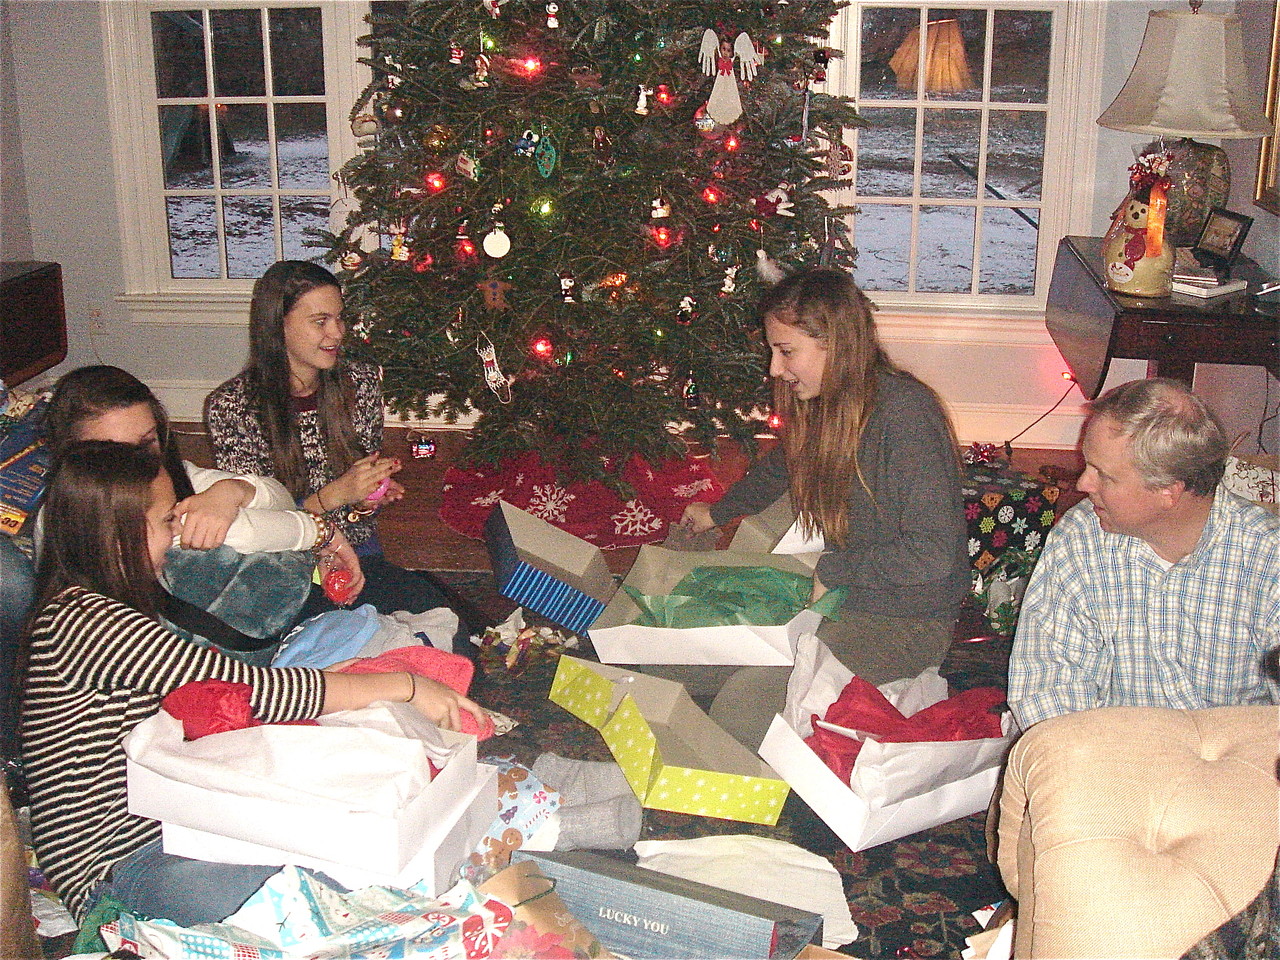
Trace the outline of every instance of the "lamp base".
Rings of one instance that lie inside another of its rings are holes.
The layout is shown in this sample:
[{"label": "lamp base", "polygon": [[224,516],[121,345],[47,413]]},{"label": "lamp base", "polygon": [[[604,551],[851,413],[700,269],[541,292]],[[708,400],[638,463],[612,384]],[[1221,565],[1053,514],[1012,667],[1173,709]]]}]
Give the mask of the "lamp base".
[{"label": "lamp base", "polygon": [[1211,209],[1227,205],[1230,189],[1230,164],[1227,155],[1220,147],[1186,138],[1180,138],[1170,143],[1152,143],[1145,152],[1164,151],[1171,157],[1166,173],[1171,183],[1166,194],[1168,203],[1165,221],[1165,239],[1175,246],[1191,246],[1196,243]]}]

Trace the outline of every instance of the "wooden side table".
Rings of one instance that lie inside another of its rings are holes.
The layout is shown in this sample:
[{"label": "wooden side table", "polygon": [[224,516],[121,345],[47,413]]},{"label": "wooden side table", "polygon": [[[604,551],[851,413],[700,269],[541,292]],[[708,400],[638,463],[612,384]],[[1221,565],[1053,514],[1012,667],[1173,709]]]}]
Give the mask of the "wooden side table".
[{"label": "wooden side table", "polygon": [[0,377],[10,386],[17,385],[56,365],[67,357],[67,341],[61,267],[56,263],[24,261],[12,261],[0,263]]},{"label": "wooden side table", "polygon": [[[1167,298],[1135,298],[1107,290],[1102,274],[1101,237],[1065,237],[1059,243],[1046,309],[1046,327],[1086,398],[1094,399],[1105,381],[1111,358],[1148,359],[1148,376],[1174,377],[1191,384],[1196,363],[1260,365],[1280,379],[1280,321],[1258,311],[1256,297],[1246,292],[1203,300],[1176,294]],[[1255,283],[1269,279],[1253,261],[1243,260],[1232,273]]]}]

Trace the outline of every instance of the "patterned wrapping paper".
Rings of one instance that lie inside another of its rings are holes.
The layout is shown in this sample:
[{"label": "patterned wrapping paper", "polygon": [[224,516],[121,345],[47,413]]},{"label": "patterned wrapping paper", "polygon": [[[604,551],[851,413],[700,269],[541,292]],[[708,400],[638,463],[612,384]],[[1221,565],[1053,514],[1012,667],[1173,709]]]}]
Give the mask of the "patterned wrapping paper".
[{"label": "patterned wrapping paper", "polygon": [[962,485],[968,531],[968,555],[974,571],[983,575],[1006,549],[1014,549],[1038,552],[1048,531],[1056,520],[1056,505],[1061,489],[1047,480],[996,466],[973,464],[964,466]]}]

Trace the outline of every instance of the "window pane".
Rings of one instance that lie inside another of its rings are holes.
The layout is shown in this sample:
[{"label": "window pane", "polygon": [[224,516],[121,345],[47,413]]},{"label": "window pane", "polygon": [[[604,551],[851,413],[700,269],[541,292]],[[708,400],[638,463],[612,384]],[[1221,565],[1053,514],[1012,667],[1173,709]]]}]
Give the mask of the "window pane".
[{"label": "window pane", "polygon": [[329,205],[326,199],[305,197],[282,197],[281,204],[283,258],[319,261],[324,249],[307,245],[315,239],[305,234],[307,230],[329,230]]},{"label": "window pane", "polygon": [[915,108],[868,108],[859,112],[872,126],[857,129],[857,164],[856,191],[863,196],[911,196],[914,183]]},{"label": "window pane", "polygon": [[1046,148],[1045,137],[1045,114],[1037,111],[993,111],[990,116],[988,130],[987,183],[1006,198],[1039,200],[1041,196],[1043,161]]},{"label": "window pane", "polygon": [[979,292],[987,294],[1034,294],[1038,229],[1012,209],[1002,208],[986,208],[984,218]]},{"label": "window pane", "polygon": [[867,291],[904,291],[908,289],[908,268],[911,226],[911,207],[904,205],[889,205],[876,204],[861,206],[853,221],[853,237],[858,253],[853,273],[857,283]]},{"label": "window pane", "polygon": [[195,105],[163,106],[159,107],[160,137],[164,170],[164,185],[166,189],[205,189],[213,187],[210,135],[207,106]]},{"label": "window pane", "polygon": [[971,198],[977,196],[978,154],[979,150],[980,116],[977,110],[930,109],[926,111],[924,121],[924,153],[921,176],[920,196],[937,197]]},{"label": "window pane", "polygon": [[259,277],[275,260],[275,232],[271,198],[265,197],[229,197],[224,200],[224,227],[227,250],[227,276],[234,279]]},{"label": "window pane", "polygon": [[211,21],[213,34],[215,95],[220,97],[237,96],[262,96],[266,94],[261,27],[261,13],[257,10],[211,10]]},{"label": "window pane", "polygon": [[273,86],[275,96],[323,96],[325,92],[321,15],[318,8],[299,8],[295,9],[273,9],[269,11]]},{"label": "window pane", "polygon": [[217,111],[219,122],[219,142],[221,162],[221,187],[226,188],[270,188],[271,182],[270,155],[266,119],[266,106],[259,104],[218,104]]},{"label": "window pane", "polygon": [[1008,102],[1047,103],[1052,20],[1052,13],[1048,11],[996,11],[993,37],[992,84],[991,99]]},{"label": "window pane", "polygon": [[926,97],[930,99],[957,100],[980,100],[983,77],[986,13],[981,10],[930,10],[926,33],[926,45],[923,82]]},{"label": "window pane", "polygon": [[918,241],[917,290],[924,292],[963,293],[970,292],[972,282],[975,211],[972,207],[950,206],[920,207]]},{"label": "window pane", "polygon": [[327,189],[329,178],[325,107],[323,103],[310,104],[282,104],[275,107],[279,187],[287,189]]},{"label": "window pane", "polygon": [[179,97],[203,97],[207,92],[204,53],[204,28],[200,12],[164,11],[151,13],[151,21],[154,50],[157,96],[162,98]]},{"label": "window pane", "polygon": [[919,9],[867,7],[862,11],[860,99],[910,99],[916,96],[916,83],[920,13]]},{"label": "window pane", "polygon": [[166,208],[170,246],[171,275],[175,278],[193,278],[204,279],[220,277],[216,222],[216,201],[210,197],[171,197],[166,200]]}]

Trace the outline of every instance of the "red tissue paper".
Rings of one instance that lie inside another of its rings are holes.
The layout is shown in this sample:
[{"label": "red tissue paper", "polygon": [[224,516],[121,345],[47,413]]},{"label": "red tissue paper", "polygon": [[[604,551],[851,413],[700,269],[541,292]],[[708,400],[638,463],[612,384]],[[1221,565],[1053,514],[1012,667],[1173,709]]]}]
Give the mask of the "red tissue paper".
[{"label": "red tissue paper", "polygon": [[[967,690],[927,707],[908,717],[903,715],[878,688],[865,679],[854,676],[834,702],[829,706],[825,717],[812,716],[812,720],[823,719],[829,723],[866,734],[867,738],[888,743],[955,741],[998,737],[1002,735],[1001,716],[992,709],[1006,700],[1006,692],[996,687],[980,687]],[[844,784],[849,782],[862,741],[819,726],[814,722],[814,733],[805,741]]]},{"label": "red tissue paper", "polygon": [[[436,648],[423,646],[407,646],[388,651],[375,657],[352,660],[337,672],[352,673],[368,673],[407,672],[437,680],[460,694],[466,695],[473,679],[474,664],[466,657]],[[494,720],[486,716],[483,724],[479,724],[469,712],[461,711],[462,732],[475,736],[482,742],[495,734]]]},{"label": "red tissue paper", "polygon": [[[263,723],[253,715],[250,697],[252,688],[248,684],[231,682],[211,678],[187,683],[170,692],[162,701],[161,707],[183,723],[184,737],[189,741],[213,734],[257,726]],[[290,721],[299,725],[315,725],[315,720]]]}]

